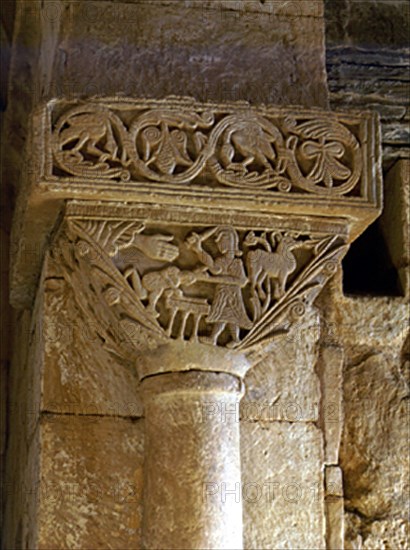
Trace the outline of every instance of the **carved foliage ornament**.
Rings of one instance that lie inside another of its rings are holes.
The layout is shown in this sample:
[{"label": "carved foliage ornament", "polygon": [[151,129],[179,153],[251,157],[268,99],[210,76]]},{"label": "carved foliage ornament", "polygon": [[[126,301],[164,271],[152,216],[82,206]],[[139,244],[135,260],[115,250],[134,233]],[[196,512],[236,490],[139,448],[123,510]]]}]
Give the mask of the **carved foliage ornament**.
[{"label": "carved foliage ornament", "polygon": [[72,108],[59,117],[53,128],[52,141],[54,173],[85,178],[97,178],[125,181],[131,180],[169,184],[203,183],[212,186],[216,185],[257,190],[273,190],[285,193],[293,191],[336,196],[345,195],[356,188],[362,173],[362,153],[358,137],[358,122],[352,123],[316,112],[278,112],[271,114],[244,108],[233,113],[193,108],[152,108],[116,109],[97,103],[88,103]]},{"label": "carved foliage ornament", "polygon": [[68,280],[76,289],[76,293],[85,291],[83,303],[88,305],[99,319],[99,325],[108,327],[118,318],[124,332],[130,335],[134,326],[139,335],[141,329],[154,341],[172,338],[247,350],[289,329],[292,322],[303,316],[307,304],[312,302],[325,283],[334,273],[347,247],[338,236],[330,236],[317,239],[290,231],[243,230],[230,226],[195,227],[187,228],[154,225],[127,221],[71,220],[62,239],[72,245],[58,247]]}]

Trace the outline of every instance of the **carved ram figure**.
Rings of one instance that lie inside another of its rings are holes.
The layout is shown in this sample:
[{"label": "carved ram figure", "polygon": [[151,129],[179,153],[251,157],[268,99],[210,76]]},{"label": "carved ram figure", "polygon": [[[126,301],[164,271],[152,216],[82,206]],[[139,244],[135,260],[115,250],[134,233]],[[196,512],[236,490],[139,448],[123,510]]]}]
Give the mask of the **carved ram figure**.
[{"label": "carved ram figure", "polygon": [[[275,281],[274,296],[277,300],[284,295],[287,280],[290,274],[294,272],[297,266],[296,260],[292,250],[301,244],[296,241],[297,236],[289,233],[281,234],[276,234],[276,240],[278,244],[274,253],[265,232],[259,237],[252,231],[247,234],[244,241],[244,245],[251,246],[262,244],[266,250],[258,249],[250,250],[247,255],[247,271],[253,292],[257,292],[261,300],[266,299],[266,294],[263,288],[263,284],[267,278],[271,279]],[[273,242],[275,237],[271,236]]]}]

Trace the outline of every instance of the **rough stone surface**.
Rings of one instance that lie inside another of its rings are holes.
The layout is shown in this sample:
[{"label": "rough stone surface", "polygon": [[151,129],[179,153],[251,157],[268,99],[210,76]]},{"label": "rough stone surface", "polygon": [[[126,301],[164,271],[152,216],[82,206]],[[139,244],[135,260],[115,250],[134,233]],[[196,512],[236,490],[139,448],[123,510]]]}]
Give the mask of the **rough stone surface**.
[{"label": "rough stone surface", "polygon": [[[321,383],[321,392],[322,398],[320,410],[320,424],[324,432],[325,444],[325,464],[338,464],[340,443],[343,424],[343,392],[342,388],[343,372],[343,350],[339,347],[322,346],[320,350],[319,360],[317,368],[320,373]],[[332,471],[327,468],[326,471]]]},{"label": "rough stone surface", "polygon": [[343,497],[343,479],[342,470],[337,466],[326,466],[325,471],[325,489],[326,497]]},{"label": "rough stone surface", "polygon": [[[39,475],[39,458],[40,450],[38,425],[41,382],[39,355],[40,350],[38,332],[32,324],[31,312],[26,310],[18,314],[14,313],[13,318],[14,333],[13,344],[13,368],[10,372],[9,381],[9,397],[7,404],[9,423],[9,431],[7,439],[7,452],[5,466],[4,496],[6,503],[4,510],[4,527],[2,535],[2,541],[6,548],[35,548],[37,540],[37,508],[36,491]],[[41,311],[36,310],[37,315],[41,315]]]},{"label": "rough stone surface", "polygon": [[399,158],[409,158],[409,147],[410,143],[409,126],[410,115],[409,111],[408,94],[409,81],[408,72],[408,49],[389,49],[385,50],[360,48],[343,43],[338,46],[329,46],[326,53],[330,103],[332,108],[340,110],[353,109],[361,110],[366,109],[379,113],[382,125],[383,163],[386,170]]},{"label": "rough stone surface", "polygon": [[374,346],[379,349],[385,345],[394,345],[400,348],[403,344],[407,334],[410,314],[407,299],[383,297],[369,297],[359,297],[343,298],[338,301],[335,319],[340,338],[345,345],[345,352],[351,352],[354,348],[363,347],[370,348]]},{"label": "rough stone surface", "polygon": [[354,514],[347,513],[345,517],[346,535],[345,546],[345,550],[373,550],[377,548],[377,550],[407,550],[409,546],[410,529],[407,521],[399,517],[390,517],[387,519],[382,519],[374,518],[373,521],[366,522],[361,520]]},{"label": "rough stone surface", "polygon": [[409,313],[408,298],[358,296],[344,297],[341,291],[342,283],[341,274],[333,279],[320,297],[317,304],[322,313],[323,332],[321,342],[328,346],[343,345],[344,353],[343,382],[344,422],[339,465],[342,469],[345,500],[345,549],[379,548],[392,549],[408,547],[409,525],[406,511],[409,505],[409,490],[408,483],[410,459],[408,450],[409,430],[408,404],[409,386]]},{"label": "rough stone surface", "polygon": [[116,362],[115,358],[102,348],[96,329],[96,322],[84,316],[76,303],[73,291],[61,277],[56,276],[56,270],[45,268],[44,318],[41,323],[41,331],[44,342],[42,410],[62,414],[122,416],[127,417],[139,417],[143,413],[136,371]]},{"label": "rough stone surface", "polygon": [[130,549],[140,548],[143,448],[143,422],[128,419],[69,415],[43,415],[41,423],[41,469],[38,549],[59,548],[97,548]]},{"label": "rough stone surface", "polygon": [[351,0],[325,0],[326,33],[327,41],[331,44],[350,43],[361,46],[376,46],[380,49],[387,46],[408,46],[409,34],[410,12],[409,3],[405,0],[369,0],[365,1]]},{"label": "rough stone surface", "polygon": [[[402,160],[397,162],[387,175],[385,188],[384,209],[383,213],[380,219],[382,230],[388,246],[391,258],[397,270],[408,267],[410,263],[410,160]],[[403,280],[403,291],[410,292]]]},{"label": "rough stone surface", "polygon": [[304,318],[293,326],[289,333],[278,338],[271,351],[262,358],[248,373],[245,379],[247,391],[241,403],[241,418],[243,422],[263,421],[263,423],[278,420],[284,420],[289,422],[302,421],[317,421],[319,416],[320,400],[320,384],[315,369],[318,356],[318,342],[320,334],[320,318],[316,308],[310,307]]},{"label": "rough stone surface", "polygon": [[159,18],[157,2],[140,2],[122,5],[120,11],[115,3],[93,2],[92,9],[85,15],[82,3],[73,3],[65,14],[64,31],[55,62],[54,74],[60,83],[72,83],[72,91],[84,95],[113,95],[118,93],[136,97],[162,97],[169,94],[188,95],[200,100],[229,100],[246,99],[257,103],[296,104],[325,106],[327,101],[323,55],[323,20],[315,17],[283,17],[255,11],[243,11],[239,16],[236,10],[206,9],[188,8],[181,2],[162,3]]},{"label": "rough stone surface", "polygon": [[367,1],[345,0],[325,0],[326,40],[326,59],[331,106],[335,109],[370,109],[379,113],[382,121],[382,135],[384,159],[384,165],[387,169],[399,158],[409,158],[410,152],[408,87],[409,83],[408,61],[409,51],[410,19],[409,2],[400,0],[387,1],[371,0]]},{"label": "rough stone surface", "polygon": [[344,475],[344,487],[347,511],[357,516],[357,523],[348,521],[347,540],[348,544],[357,539],[361,540],[364,548],[405,548],[405,534],[408,527],[409,488],[408,481],[410,477],[408,448],[409,428],[409,362],[387,348],[378,352],[374,349],[349,360],[346,365],[344,386],[346,415],[341,452],[341,464]]},{"label": "rough stone surface", "polygon": [[324,501],[323,489],[324,483],[322,470],[323,460],[323,441],[321,432],[311,423],[302,423],[274,422],[268,425],[258,422],[241,424],[242,494],[244,510],[244,548],[285,549],[312,549],[325,548]]},{"label": "rough stone surface", "polygon": [[325,502],[326,514],[326,550],[339,550],[344,548],[344,505],[343,498],[337,498],[333,497],[331,498],[326,498]]}]

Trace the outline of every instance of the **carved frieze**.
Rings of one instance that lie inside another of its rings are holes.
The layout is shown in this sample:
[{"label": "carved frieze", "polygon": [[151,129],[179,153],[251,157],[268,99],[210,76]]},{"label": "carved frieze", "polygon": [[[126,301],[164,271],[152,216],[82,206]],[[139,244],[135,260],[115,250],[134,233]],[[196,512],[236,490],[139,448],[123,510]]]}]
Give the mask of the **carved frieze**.
[{"label": "carved frieze", "polygon": [[50,119],[52,155],[50,175],[142,182],[160,182],[167,186],[194,184],[286,193],[307,193],[330,196],[353,195],[361,195],[360,181],[365,178],[363,156],[366,145],[368,120],[361,120],[353,116],[330,116],[319,111],[256,109],[249,108],[235,109],[212,106],[164,105],[153,106],[148,102],[134,105],[88,102],[66,108],[54,122]]},{"label": "carved frieze", "polygon": [[[89,293],[90,284],[96,303],[92,308],[108,308],[112,312],[103,314],[117,320],[124,335],[139,334],[141,329],[155,342],[170,339],[195,342],[243,350],[255,348],[290,328],[291,324],[303,316],[306,306],[313,301],[327,280],[334,274],[347,246],[340,235],[327,235],[313,236],[299,231],[274,228],[236,227],[231,224],[208,225],[202,224],[161,223],[148,220],[78,218],[70,218],[57,248],[69,282],[78,290],[81,285]],[[83,303],[91,304],[89,297]]]}]

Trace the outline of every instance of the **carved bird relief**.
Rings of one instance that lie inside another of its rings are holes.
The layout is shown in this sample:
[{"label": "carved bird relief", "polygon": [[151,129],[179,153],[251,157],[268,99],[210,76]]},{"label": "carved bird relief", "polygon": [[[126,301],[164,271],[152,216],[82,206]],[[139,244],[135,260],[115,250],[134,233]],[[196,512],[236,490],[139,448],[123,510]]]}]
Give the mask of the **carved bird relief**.
[{"label": "carved bird relief", "polygon": [[[230,130],[225,133],[223,144],[221,148],[220,157],[226,168],[239,171],[245,173],[247,172],[247,166],[254,163],[269,170],[273,170],[272,166],[269,161],[274,162],[276,158],[276,154],[272,146],[271,141],[267,135],[257,123],[251,122],[247,122],[246,124],[234,125]],[[239,153],[245,159],[239,162],[234,162],[235,153]]]}]

